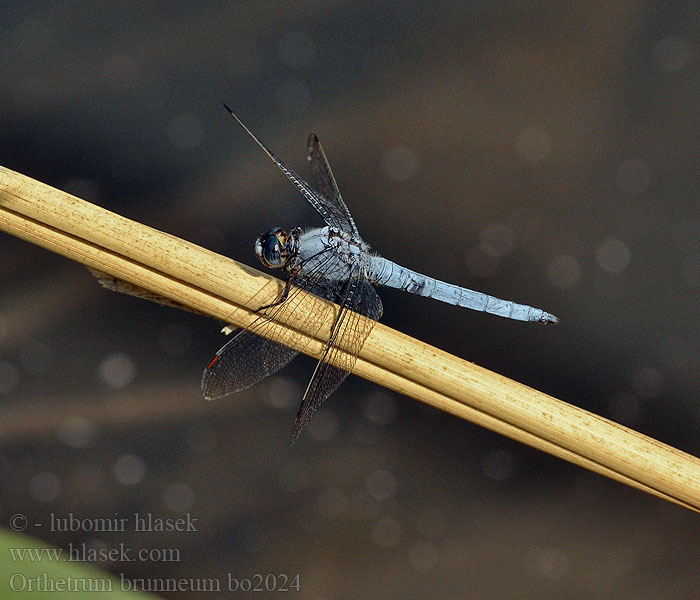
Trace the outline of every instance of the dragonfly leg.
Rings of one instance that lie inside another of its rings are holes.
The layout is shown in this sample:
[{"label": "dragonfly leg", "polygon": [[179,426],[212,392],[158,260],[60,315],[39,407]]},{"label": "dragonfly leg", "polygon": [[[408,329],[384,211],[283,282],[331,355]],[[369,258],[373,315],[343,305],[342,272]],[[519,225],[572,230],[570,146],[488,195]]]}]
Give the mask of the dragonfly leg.
[{"label": "dragonfly leg", "polygon": [[285,287],[276,301],[270,304],[262,306],[255,311],[257,313],[269,308],[281,305],[287,300],[291,287],[292,283],[298,272],[297,261],[298,263],[298,247],[299,237],[302,231],[300,227],[295,227],[291,232],[291,239],[289,242],[289,248],[290,256],[283,270],[288,272],[288,276],[285,282]]},{"label": "dragonfly leg", "polygon": [[269,308],[275,307],[280,305],[284,303],[287,299],[291,288],[291,278],[286,280],[284,289],[280,295],[277,300],[272,303],[259,307],[255,312],[258,313]]},{"label": "dragonfly leg", "polygon": [[284,303],[287,299],[293,283],[297,275],[298,270],[296,267],[296,254],[294,254],[291,260],[291,266],[285,267],[288,272],[287,278],[285,282],[285,286],[279,297],[272,303],[262,306],[255,311],[257,313],[269,308],[278,306]]}]

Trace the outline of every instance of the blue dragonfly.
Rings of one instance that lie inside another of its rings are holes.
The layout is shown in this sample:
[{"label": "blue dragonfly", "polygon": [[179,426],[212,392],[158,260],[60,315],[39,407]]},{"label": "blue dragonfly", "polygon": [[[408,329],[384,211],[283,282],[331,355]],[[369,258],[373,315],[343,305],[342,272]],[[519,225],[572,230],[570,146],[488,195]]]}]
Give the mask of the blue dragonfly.
[{"label": "blue dragonfly", "polygon": [[246,389],[279,370],[290,362],[299,352],[280,343],[278,319],[297,321],[306,319],[303,329],[312,333],[322,326],[327,315],[300,315],[298,290],[303,290],[334,302],[340,306],[321,356],[305,392],[295,419],[290,442],[294,443],[320,406],[348,376],[373,325],[382,315],[382,303],[374,285],[384,285],[451,304],[516,320],[546,324],[558,323],[557,317],[540,309],[506,300],[437,280],[401,266],[370,251],[344,201],[318,138],[312,133],[307,142],[307,158],[311,165],[315,183],[314,188],[292,171],[250,131],[228,106],[224,105],[234,118],[294,185],[325,221],[326,226],[303,231],[298,227],[289,231],[276,227],[259,236],[255,243],[255,253],[265,267],[282,270],[286,277],[285,287],[275,302],[259,309],[260,316],[246,329],[241,330],[216,353],[204,371],[201,385],[204,398],[214,399]]}]

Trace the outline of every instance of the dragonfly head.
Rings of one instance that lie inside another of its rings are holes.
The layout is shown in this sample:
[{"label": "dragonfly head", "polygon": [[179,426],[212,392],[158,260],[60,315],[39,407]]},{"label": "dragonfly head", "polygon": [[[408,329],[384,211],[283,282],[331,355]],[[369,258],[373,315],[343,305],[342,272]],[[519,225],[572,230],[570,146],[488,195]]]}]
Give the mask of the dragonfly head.
[{"label": "dragonfly head", "polygon": [[296,242],[294,236],[290,235],[284,230],[280,228],[276,228],[258,236],[255,245],[255,253],[263,265],[269,268],[277,268],[285,266],[295,250]]}]

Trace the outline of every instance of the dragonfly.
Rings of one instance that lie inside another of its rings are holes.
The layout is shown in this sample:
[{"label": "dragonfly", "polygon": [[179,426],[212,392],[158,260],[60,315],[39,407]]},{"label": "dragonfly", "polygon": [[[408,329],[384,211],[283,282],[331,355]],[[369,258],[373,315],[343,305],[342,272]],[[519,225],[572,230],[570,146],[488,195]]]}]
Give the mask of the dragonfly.
[{"label": "dragonfly", "polygon": [[311,165],[315,186],[311,186],[288,167],[224,104],[229,113],[285,175],[325,221],[325,227],[303,230],[297,226],[289,231],[276,227],[258,236],[254,246],[257,257],[265,267],[282,271],[286,277],[285,286],[274,303],[258,309],[259,316],[249,327],[238,331],[212,358],[203,373],[201,387],[205,399],[216,399],[250,387],[286,366],[299,352],[281,343],[279,321],[301,323],[299,329],[314,334],[323,324],[327,315],[309,315],[299,310],[302,290],[331,301],[339,306],[322,353],[306,389],[294,421],[289,445],[294,443],[319,408],[352,371],[360,351],[374,324],[383,314],[382,302],[374,286],[384,285],[451,304],[516,320],[546,324],[558,323],[557,317],[540,309],[506,300],[437,280],[399,265],[370,251],[341,195],[331,168],[317,136],[312,133],[307,139],[307,159]]}]

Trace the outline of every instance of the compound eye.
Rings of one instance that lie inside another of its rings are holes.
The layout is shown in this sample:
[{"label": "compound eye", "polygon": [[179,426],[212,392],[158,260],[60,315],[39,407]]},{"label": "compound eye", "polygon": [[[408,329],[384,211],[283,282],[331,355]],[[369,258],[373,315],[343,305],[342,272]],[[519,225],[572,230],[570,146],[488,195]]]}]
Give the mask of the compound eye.
[{"label": "compound eye", "polygon": [[278,268],[284,266],[287,258],[287,252],[284,243],[285,235],[283,231],[278,229],[269,232],[260,236],[256,242],[255,249],[259,259],[267,268]]},{"label": "compound eye", "polygon": [[263,247],[263,256],[270,267],[271,266],[281,266],[282,261],[281,256],[281,245],[276,236],[271,236],[265,240]]}]

